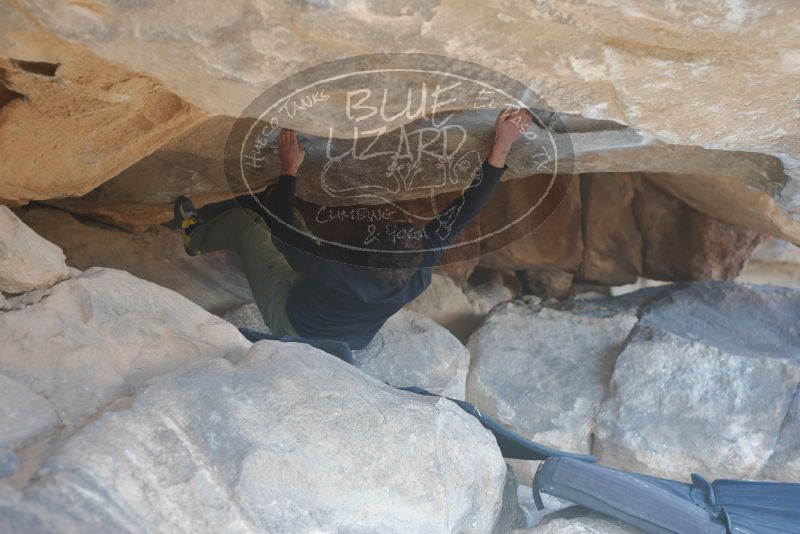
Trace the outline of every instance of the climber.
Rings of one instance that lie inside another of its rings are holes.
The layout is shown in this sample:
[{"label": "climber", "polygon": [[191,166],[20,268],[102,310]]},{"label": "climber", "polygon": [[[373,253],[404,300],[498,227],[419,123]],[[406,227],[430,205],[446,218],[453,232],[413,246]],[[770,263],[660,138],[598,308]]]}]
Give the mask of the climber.
[{"label": "climber", "polygon": [[337,340],[346,342],[352,350],[365,347],[389,317],[415,298],[431,283],[431,268],[439,262],[444,249],[485,206],[506,168],[506,158],[515,140],[527,130],[533,119],[526,109],[507,109],[500,113],[495,123],[495,141],[480,170],[464,193],[421,230],[403,222],[405,240],[399,240],[392,251],[353,252],[336,246],[324,246],[295,227],[302,226],[295,215],[294,204],[296,176],[305,154],[298,142],[294,131],[282,130],[278,144],[282,171],[275,188],[257,195],[259,202],[273,204],[276,217],[239,206],[226,210],[206,222],[186,196],[175,201],[175,221],[183,234],[186,251],[189,255],[218,250],[232,250],[239,255],[258,308],[273,335],[316,340]]}]

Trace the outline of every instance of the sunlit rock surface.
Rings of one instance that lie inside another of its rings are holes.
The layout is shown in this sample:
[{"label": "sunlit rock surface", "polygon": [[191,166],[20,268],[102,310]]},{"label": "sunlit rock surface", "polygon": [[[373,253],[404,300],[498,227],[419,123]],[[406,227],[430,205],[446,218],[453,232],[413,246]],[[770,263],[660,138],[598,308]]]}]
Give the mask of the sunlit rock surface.
[{"label": "sunlit rock surface", "polygon": [[593,313],[580,314],[543,308],[534,297],[501,305],[492,312],[483,326],[471,336],[468,346],[472,360],[467,389],[467,400],[479,406],[485,413],[518,430],[535,441],[574,452],[586,453],[590,452],[592,430],[595,417],[605,396],[616,358],[636,320],[636,315],[605,310]]},{"label": "sunlit rock surface", "polygon": [[330,531],[487,533],[500,521],[507,469],[491,434],[473,418],[449,401],[402,392],[369,378],[355,368],[307,346],[265,342],[255,344],[245,360],[237,366],[222,359],[206,360],[157,380],[136,396],[130,408],[107,413],[74,435],[50,455],[34,481],[19,495],[0,496],[3,520],[19,529],[37,521],[55,523],[62,529],[109,531],[135,528],[168,532],[242,530],[264,532],[295,532]]},{"label": "sunlit rock surface", "polygon": [[0,313],[0,330],[3,346],[0,356],[0,373],[28,388],[32,392],[47,399],[63,424],[71,426],[98,412],[111,402],[126,396],[149,379],[196,360],[224,357],[238,360],[250,345],[233,326],[208,313],[179,294],[113,269],[93,268],[52,287],[9,299],[9,309]]},{"label": "sunlit rock surface", "polygon": [[[563,135],[569,135],[574,172],[665,172],[663,188],[695,208],[724,222],[800,242],[800,226],[791,220],[800,213],[797,95],[798,77],[798,18],[792,1],[752,0],[708,6],[680,2],[666,5],[636,2],[621,6],[569,5],[549,0],[532,5],[521,0],[508,0],[490,5],[478,2],[418,2],[402,5],[348,1],[292,4],[275,1],[237,0],[200,17],[191,1],[168,5],[99,3],[63,5],[49,0],[28,0],[2,7],[0,54],[4,58],[3,134],[18,147],[12,169],[18,183],[35,185],[0,192],[0,198],[19,200],[81,194],[117,175],[119,183],[72,209],[89,209],[113,219],[123,213],[162,217],[167,206],[162,198],[122,195],[138,182],[140,192],[171,191],[190,193],[206,202],[230,193],[213,183],[219,178],[225,122],[232,119],[269,86],[305,68],[335,59],[378,51],[453,55],[504,73],[532,87],[552,109],[568,114]],[[306,116],[295,127],[311,133],[315,123]],[[307,164],[314,168],[316,146],[312,143]],[[471,131],[479,141],[490,132]],[[55,140],[55,147],[39,142],[44,137]],[[512,161],[510,179],[521,165]],[[464,32],[464,28],[482,28],[481,32]],[[33,117],[33,102],[41,114]]]}]

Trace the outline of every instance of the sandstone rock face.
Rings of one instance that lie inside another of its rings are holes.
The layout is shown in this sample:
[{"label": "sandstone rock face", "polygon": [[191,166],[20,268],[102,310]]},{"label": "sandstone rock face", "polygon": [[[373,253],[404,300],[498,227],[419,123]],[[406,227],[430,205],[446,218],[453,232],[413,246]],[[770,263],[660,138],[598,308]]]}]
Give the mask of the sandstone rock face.
[{"label": "sandstone rock face", "polygon": [[[297,8],[266,2],[234,2],[210,16],[197,17],[190,2],[180,2],[166,8],[147,4],[118,5],[103,1],[101,10],[58,6],[46,0],[26,1],[25,9],[47,28],[65,38],[82,42],[103,56],[164,81],[166,85],[212,113],[236,115],[268,85],[305,66],[343,55],[375,50],[398,51],[409,42],[433,54],[462,50],[463,57],[532,81],[533,87],[558,109],[632,125],[676,144],[715,145],[726,149],[792,153],[792,133],[797,131],[797,119],[789,112],[793,106],[792,92],[773,92],[759,87],[791,86],[796,74],[791,67],[797,36],[791,2],[768,3],[752,0],[742,4],[707,7],[702,12],[681,4],[664,6],[638,3],[630,7],[571,6],[549,1],[523,12],[514,4],[490,7],[479,3],[436,6],[421,2],[399,9],[375,3],[358,8],[356,2],[310,3],[303,7],[303,19],[297,20]],[[492,42],[462,31],[464,27],[483,28],[498,35]],[[531,42],[523,37],[529,30],[543,37],[541,42]],[[755,92],[743,92],[750,79],[761,81]],[[669,98],[678,91],[692,96],[683,100]],[[747,112],[752,108],[761,110],[758,122]],[[277,41],[286,43],[278,50],[268,44]],[[315,46],[303,37],[313,34]],[[195,46],[175,47],[181,41]]]},{"label": "sandstone rock face", "polygon": [[0,206],[0,291],[7,293],[19,293],[46,288],[67,277],[68,273],[64,255],[60,248],[39,236],[21,221],[6,206]]},{"label": "sandstone rock face", "polygon": [[693,280],[730,279],[737,276],[761,238],[758,233],[727,225],[692,208],[676,198],[665,193],[647,180],[639,182],[640,193],[634,200],[636,223],[642,235],[642,275],[648,278],[663,280]]},{"label": "sandstone rock face", "polygon": [[[61,423],[71,426],[96,413],[111,402],[130,394],[150,378],[167,372],[192,361],[220,357],[238,359],[250,345],[233,326],[211,315],[176,293],[112,269],[93,268],[51,288],[9,299],[11,309],[0,313],[0,336],[3,340],[3,349],[0,353],[0,373],[48,401]],[[37,410],[42,416],[41,428],[47,428],[53,416],[46,409]]]},{"label": "sandstone rock face", "polygon": [[632,207],[635,194],[633,177],[629,175],[597,174],[588,174],[581,177],[581,193],[584,210],[583,225],[585,235],[583,257],[581,268],[581,278],[588,281],[598,281],[611,285],[624,285],[635,281],[642,272],[642,236],[639,231]]},{"label": "sandstone rock face", "polygon": [[493,308],[518,296],[519,288],[508,281],[506,277],[512,277],[512,282],[517,282],[512,273],[496,273],[493,279],[480,283],[475,286],[470,286],[466,289],[465,294],[472,305],[476,314],[482,317],[490,313]]},{"label": "sandstone rock face", "polygon": [[774,447],[774,451],[767,461],[759,475],[763,478],[773,480],[784,480],[794,482],[800,480],[800,395],[796,395],[783,424],[780,435]]},{"label": "sandstone rock face", "polygon": [[470,357],[466,348],[446,329],[427,317],[410,310],[401,310],[390,318],[379,331],[376,336],[365,349],[354,351],[354,365],[371,376],[395,386],[418,386],[437,394],[461,400],[464,399],[467,375]]},{"label": "sandstone rock face", "polygon": [[465,339],[475,329],[481,318],[476,314],[472,304],[466,295],[449,276],[433,273],[431,285],[413,301],[404,307],[405,308],[427,316],[446,328],[460,339]]},{"label": "sandstone rock face", "polygon": [[800,385],[800,346],[797,341],[800,330],[800,291],[764,286],[745,286],[732,283],[707,283],[655,287],[618,297],[568,301],[543,305],[532,299],[504,304],[494,310],[468,343],[472,360],[466,398],[519,432],[557,448],[594,453],[604,464],[683,481],[691,471],[714,477],[796,480],[798,446],[797,390]]},{"label": "sandstone rock face", "polygon": [[532,299],[504,304],[494,310],[482,327],[471,336],[468,346],[472,360],[467,389],[467,400],[479,406],[484,412],[539,442],[575,452],[589,452],[594,418],[606,393],[615,359],[636,321],[635,315],[610,311],[581,314],[558,311],[542,307]]},{"label": "sandstone rock face", "polygon": [[77,529],[110,531],[135,529],[180,532],[203,530],[285,532],[405,532],[490,533],[499,519],[507,470],[490,433],[451,402],[402,392],[379,383],[334,358],[307,347],[261,341],[236,367],[222,359],[209,360],[157,380],[135,398],[130,408],[105,415],[65,442],[47,461],[22,498],[9,499],[21,520],[57,518],[60,524],[75,524]]},{"label": "sandstone rock face", "polygon": [[[558,195],[552,197],[553,205],[547,206],[495,238],[487,239],[481,242],[482,254],[479,264],[483,267],[498,269],[518,269],[557,268],[573,272],[577,271],[581,263],[582,256],[580,179],[566,177],[561,185],[565,188],[564,196]],[[502,183],[494,193],[490,202],[480,216],[481,232],[487,234],[497,230],[497,226],[507,219],[506,213],[513,213],[525,206],[529,206],[532,200],[542,198],[543,179],[521,180]]]}]

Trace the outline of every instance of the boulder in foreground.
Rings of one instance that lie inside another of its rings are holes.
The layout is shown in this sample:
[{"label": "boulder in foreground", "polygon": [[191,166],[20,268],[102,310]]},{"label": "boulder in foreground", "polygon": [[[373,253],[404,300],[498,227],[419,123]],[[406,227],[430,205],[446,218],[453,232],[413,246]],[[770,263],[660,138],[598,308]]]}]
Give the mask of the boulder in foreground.
[{"label": "boulder in foreground", "polygon": [[399,391],[380,383],[339,360],[304,345],[262,342],[255,344],[245,360],[236,366],[223,359],[208,360],[161,378],[137,395],[129,409],[108,413],[78,432],[48,459],[22,497],[4,499],[20,527],[47,520],[83,531],[255,531],[296,533],[319,532],[421,532],[463,534],[491,532],[500,519],[507,470],[492,435],[452,402]]},{"label": "boulder in foreground", "polygon": [[127,395],[153,377],[164,374],[193,361],[222,357],[238,360],[251,346],[233,326],[212,315],[177,293],[113,269],[92,268],[50,288],[8,299],[8,310],[0,313],[0,338],[4,342],[0,354],[0,372],[50,402],[62,424],[71,426],[98,412],[111,402]]}]

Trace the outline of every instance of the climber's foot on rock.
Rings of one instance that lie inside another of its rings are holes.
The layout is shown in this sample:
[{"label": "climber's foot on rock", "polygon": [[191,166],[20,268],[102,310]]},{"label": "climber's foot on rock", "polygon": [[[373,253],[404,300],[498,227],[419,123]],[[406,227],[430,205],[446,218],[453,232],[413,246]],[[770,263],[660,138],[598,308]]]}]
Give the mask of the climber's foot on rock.
[{"label": "climber's foot on rock", "polygon": [[187,254],[193,256],[200,254],[197,252],[191,252],[188,247],[192,232],[202,223],[201,217],[195,208],[191,200],[185,196],[180,196],[175,200],[174,207],[174,222],[178,228],[183,238],[184,244],[184,248]]}]

